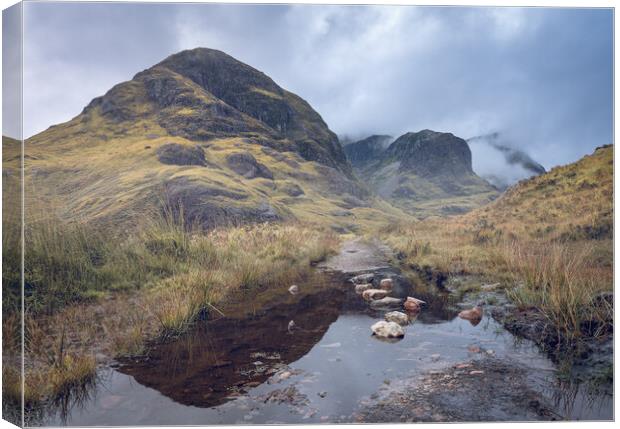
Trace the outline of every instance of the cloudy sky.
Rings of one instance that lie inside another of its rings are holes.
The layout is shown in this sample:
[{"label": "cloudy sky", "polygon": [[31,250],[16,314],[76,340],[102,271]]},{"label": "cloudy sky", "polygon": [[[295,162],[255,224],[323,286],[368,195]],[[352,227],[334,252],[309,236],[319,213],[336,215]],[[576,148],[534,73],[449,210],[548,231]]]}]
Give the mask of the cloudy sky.
[{"label": "cloudy sky", "polygon": [[[305,98],[337,134],[357,137],[380,132],[394,135],[426,128],[451,132],[465,138],[498,131],[508,143],[525,151],[547,168],[576,160],[599,145],[612,143],[612,40],[613,12],[609,9],[505,8],[370,6],[130,4],[79,4],[39,2],[24,4],[24,135],[28,137],[56,124],[73,118],[93,98],[175,52],[199,46],[220,49],[268,74],[279,84]],[[484,169],[484,160],[495,163],[493,156],[476,156],[478,149],[472,146],[476,166]],[[5,115],[4,133],[15,129]]]}]

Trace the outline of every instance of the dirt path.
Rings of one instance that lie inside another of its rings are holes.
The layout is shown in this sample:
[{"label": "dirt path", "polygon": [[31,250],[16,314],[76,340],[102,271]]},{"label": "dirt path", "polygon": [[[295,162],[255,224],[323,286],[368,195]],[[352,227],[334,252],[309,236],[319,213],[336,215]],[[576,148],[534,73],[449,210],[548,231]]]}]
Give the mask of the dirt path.
[{"label": "dirt path", "polygon": [[383,270],[391,268],[389,261],[392,257],[392,252],[388,247],[377,241],[366,241],[361,238],[357,238],[344,242],[340,252],[319,265],[319,268],[328,270],[339,271],[348,274],[363,272],[370,272]]}]

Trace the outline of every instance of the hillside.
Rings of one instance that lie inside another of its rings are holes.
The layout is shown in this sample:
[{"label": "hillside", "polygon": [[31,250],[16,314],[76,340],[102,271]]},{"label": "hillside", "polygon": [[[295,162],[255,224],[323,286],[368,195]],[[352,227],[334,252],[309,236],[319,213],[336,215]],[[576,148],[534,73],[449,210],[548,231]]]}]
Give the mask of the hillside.
[{"label": "hillside", "polygon": [[519,236],[528,236],[539,239],[558,240],[600,240],[613,238],[613,145],[597,148],[594,153],[583,158],[575,163],[555,168],[545,174],[523,181],[507,190],[501,197],[487,206],[480,208],[465,216],[463,220],[478,223],[486,223],[501,231]]},{"label": "hillside", "polygon": [[377,207],[384,215],[400,217],[404,214],[371,196],[370,191],[355,178],[337,137],[314,110],[303,99],[281,88],[266,75],[219,51],[198,48],[173,55],[91,101],[78,116],[28,139],[26,143],[27,186],[31,187],[30,196],[37,200],[50,197],[65,217],[116,223],[137,223],[144,211],[166,200],[174,205],[182,204],[186,221],[210,227],[224,223],[231,224],[277,220],[297,220],[324,223],[342,232],[353,230],[367,221],[371,224],[377,216]]},{"label": "hillside", "polygon": [[[517,308],[497,315],[509,329],[535,341],[553,353],[585,349],[585,356],[601,347],[613,329],[613,146],[603,146],[575,163],[555,168],[544,174],[518,183],[492,203],[466,214],[445,219],[434,218],[418,222],[386,226],[379,236],[397,252],[402,265],[438,278],[454,275],[475,274],[504,289]],[[472,292],[483,292],[478,284]]]},{"label": "hillside", "polygon": [[497,190],[483,179],[476,175],[472,168],[472,156],[467,142],[449,133],[442,133],[429,130],[423,130],[416,133],[405,133],[388,146],[384,146],[385,138],[380,139],[376,136],[345,146],[345,151],[356,156],[352,162],[358,176],[368,183],[372,190],[394,205],[421,218],[437,214],[456,214],[468,211],[490,201],[498,195]]}]

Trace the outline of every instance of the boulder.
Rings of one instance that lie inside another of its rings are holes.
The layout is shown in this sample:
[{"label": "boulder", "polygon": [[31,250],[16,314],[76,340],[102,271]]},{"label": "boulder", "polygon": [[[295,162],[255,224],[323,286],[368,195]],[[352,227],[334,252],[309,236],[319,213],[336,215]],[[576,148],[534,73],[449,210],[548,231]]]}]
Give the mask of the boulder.
[{"label": "boulder", "polygon": [[384,298],[376,300],[370,302],[370,307],[374,309],[390,308],[390,307],[394,308],[400,306],[402,302],[402,299],[391,297],[384,297]]},{"label": "boulder", "polygon": [[409,317],[404,313],[397,311],[393,311],[386,313],[384,317],[386,321],[391,322],[397,323],[400,325],[407,325],[409,322]]},{"label": "boulder", "polygon": [[374,274],[372,273],[366,273],[368,274],[364,274],[358,275],[352,278],[351,281],[356,284],[361,284],[370,283],[372,282],[374,278]]},{"label": "boulder", "polygon": [[402,327],[397,323],[384,321],[379,321],[371,326],[371,329],[374,335],[385,338],[400,338],[404,337],[404,331]]},{"label": "boulder", "polygon": [[465,310],[461,311],[458,315],[461,319],[464,319],[469,321],[474,325],[480,322],[482,318],[483,312],[481,308],[479,307],[474,307],[473,309]]},{"label": "boulder", "polygon": [[359,294],[361,294],[365,291],[373,288],[373,285],[369,283],[365,283],[367,284],[359,284],[355,285],[355,292]]},{"label": "boulder", "polygon": [[380,283],[379,287],[384,290],[391,291],[393,287],[393,282],[391,278],[385,278],[380,281]]},{"label": "boulder", "polygon": [[273,174],[266,166],[258,162],[253,155],[248,152],[244,152],[240,153],[235,153],[227,156],[226,161],[229,167],[236,173],[243,176],[248,179],[260,177],[268,179],[273,179]]},{"label": "boulder", "polygon": [[387,296],[387,291],[380,289],[367,289],[362,293],[362,297],[367,301],[371,301],[381,299]]},{"label": "boulder", "polygon": [[404,308],[408,311],[413,313],[417,313],[421,310],[421,306],[427,303],[423,301],[413,297],[408,296],[404,304]]},{"label": "boulder", "polygon": [[205,154],[202,148],[198,146],[190,146],[174,143],[168,143],[159,147],[156,152],[159,161],[164,164],[187,166],[205,166],[206,164]]}]

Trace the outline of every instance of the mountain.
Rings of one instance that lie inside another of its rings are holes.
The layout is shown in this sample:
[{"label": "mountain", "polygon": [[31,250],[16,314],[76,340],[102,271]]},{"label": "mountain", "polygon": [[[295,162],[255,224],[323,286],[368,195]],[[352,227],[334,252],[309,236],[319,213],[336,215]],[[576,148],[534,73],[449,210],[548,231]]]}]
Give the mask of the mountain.
[{"label": "mountain", "polygon": [[344,145],[344,151],[353,168],[362,168],[374,161],[382,154],[393,139],[393,137],[388,135],[373,135],[364,139]]},{"label": "mountain", "polygon": [[[466,141],[449,133],[423,130],[415,133],[409,132],[399,137],[386,148],[382,149],[376,138],[371,137],[355,144],[344,146],[347,153],[355,153],[356,161],[352,163],[360,179],[367,183],[379,195],[398,207],[418,216],[427,216],[431,214],[448,214],[464,212],[490,201],[498,195],[497,190],[486,181],[475,174],[472,168],[472,154]],[[348,149],[353,145],[355,150]]]},{"label": "mountain", "polygon": [[162,199],[182,208],[187,221],[210,227],[219,224],[291,219],[327,222],[342,230],[350,227],[353,219],[374,219],[374,205],[379,205],[381,212],[402,216],[400,212],[376,201],[368,189],[357,180],[337,137],[306,101],[279,86],[265,74],[217,50],[199,48],[175,54],[92,100],[78,116],[28,139],[26,143],[28,181],[40,195],[30,194],[35,199],[49,196],[59,200],[58,207],[70,218],[78,217],[105,222],[139,222],[145,209],[160,206]]}]

